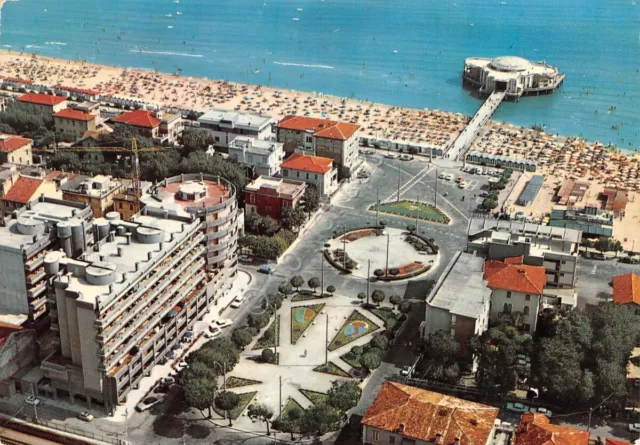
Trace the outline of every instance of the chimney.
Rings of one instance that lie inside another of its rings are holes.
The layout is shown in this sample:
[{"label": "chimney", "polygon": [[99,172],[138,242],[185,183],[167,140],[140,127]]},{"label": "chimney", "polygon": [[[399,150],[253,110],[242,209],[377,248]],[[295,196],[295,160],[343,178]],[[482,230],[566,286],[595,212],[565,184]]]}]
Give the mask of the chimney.
[{"label": "chimney", "polygon": [[455,445],[460,445],[460,437],[455,437],[454,444]]},{"label": "chimney", "polygon": [[126,245],[130,245],[131,243],[131,239],[132,235],[131,233],[128,233],[125,235],[126,239]]},{"label": "chimney", "polygon": [[123,257],[123,248],[119,246],[117,248],[117,256],[119,257]]},{"label": "chimney", "polygon": [[435,444],[442,444],[442,435],[439,433],[437,433],[435,439]]},{"label": "chimney", "polygon": [[147,257],[148,257],[148,261],[151,261],[152,257],[152,253],[153,252],[149,251]]},{"label": "chimney", "polygon": [[404,424],[400,424],[400,425],[397,431],[398,434],[404,434],[405,429],[405,425]]},{"label": "chimney", "polygon": [[110,295],[113,291],[113,284],[109,284],[109,293]]}]

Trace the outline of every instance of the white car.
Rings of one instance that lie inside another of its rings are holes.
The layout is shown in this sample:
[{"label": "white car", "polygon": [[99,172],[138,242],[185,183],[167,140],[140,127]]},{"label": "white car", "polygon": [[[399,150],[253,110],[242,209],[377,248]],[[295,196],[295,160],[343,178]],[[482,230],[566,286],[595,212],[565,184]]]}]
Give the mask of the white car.
[{"label": "white car", "polygon": [[244,300],[244,296],[240,296],[236,298],[235,298],[231,304],[230,303],[230,307],[235,309],[239,308],[242,304]]},{"label": "white car", "polygon": [[177,370],[180,371],[189,367],[188,363],[184,362],[186,361],[182,361],[178,363],[176,367]]},{"label": "white car", "polygon": [[39,405],[40,404],[40,400],[35,397],[31,395],[30,395],[25,398],[25,403],[34,407]]},{"label": "white car", "polygon": [[222,332],[220,328],[216,326],[212,325],[210,325],[208,330],[204,332],[205,337],[209,339],[216,337]]},{"label": "white car", "polygon": [[450,181],[452,181],[454,179],[454,175],[452,174],[448,174],[445,176],[445,180]]},{"label": "white car", "polygon": [[157,405],[161,404],[164,400],[164,397],[158,396],[149,396],[137,404],[135,408],[138,412],[142,412],[150,409]]},{"label": "white car", "polygon": [[402,369],[400,374],[403,376],[410,376],[411,372],[411,366],[404,366]]},{"label": "white car", "polygon": [[220,319],[215,322],[215,325],[220,328],[224,328],[229,326],[232,324],[232,320],[228,319]]},{"label": "white car", "polygon": [[466,188],[467,184],[466,182],[460,182],[458,185],[459,188],[462,189]]},{"label": "white car", "polygon": [[396,157],[396,155],[392,153],[388,153],[383,156],[386,158],[391,159],[395,159]]},{"label": "white car", "polygon": [[80,412],[82,413],[78,414],[77,418],[86,422],[91,422],[94,418],[94,417],[91,413],[87,412]]},{"label": "white car", "polygon": [[551,418],[552,416],[552,411],[549,410],[543,407],[531,407],[530,410],[532,412],[537,412],[545,415],[546,417]]},{"label": "white car", "polygon": [[445,179],[447,175],[446,173],[440,173],[438,176],[439,179]]},{"label": "white car", "polygon": [[251,256],[247,255],[241,255],[238,257],[239,261],[250,263],[254,260],[253,259]]},{"label": "white car", "polygon": [[640,433],[640,423],[637,423],[633,424],[629,424],[629,431],[632,432]]},{"label": "white car", "polygon": [[169,376],[167,377],[162,378],[160,384],[165,386],[169,386],[175,383],[176,383],[175,377]]}]

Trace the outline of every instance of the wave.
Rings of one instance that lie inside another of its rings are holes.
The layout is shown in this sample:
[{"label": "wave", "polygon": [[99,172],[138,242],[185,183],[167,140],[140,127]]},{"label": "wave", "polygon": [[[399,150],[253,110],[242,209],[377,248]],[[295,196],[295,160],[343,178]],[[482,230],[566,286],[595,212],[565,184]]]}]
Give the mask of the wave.
[{"label": "wave", "polygon": [[285,66],[293,66],[310,68],[329,69],[334,69],[334,67],[329,65],[309,64],[290,63],[286,62],[273,62],[273,64]]},{"label": "wave", "polygon": [[29,44],[31,45],[26,45],[25,48],[29,49],[33,48],[38,49],[44,49],[46,48],[38,45]]},{"label": "wave", "polygon": [[167,51],[157,51],[139,50],[131,49],[130,52],[149,54],[164,55],[176,56],[189,57],[193,57],[200,58],[204,56],[201,54],[184,53]]},{"label": "wave", "polygon": [[48,41],[44,43],[48,45],[54,45],[65,46],[68,44],[64,42],[62,42]]}]

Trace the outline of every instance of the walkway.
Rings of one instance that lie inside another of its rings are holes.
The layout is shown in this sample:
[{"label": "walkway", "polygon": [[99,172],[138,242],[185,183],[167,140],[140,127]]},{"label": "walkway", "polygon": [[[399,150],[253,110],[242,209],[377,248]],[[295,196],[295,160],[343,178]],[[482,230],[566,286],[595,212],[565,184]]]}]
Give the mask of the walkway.
[{"label": "walkway", "polygon": [[491,117],[495,112],[506,96],[506,92],[493,92],[479,109],[465,128],[447,150],[444,156],[449,159],[456,160],[464,155],[480,131],[483,126]]}]

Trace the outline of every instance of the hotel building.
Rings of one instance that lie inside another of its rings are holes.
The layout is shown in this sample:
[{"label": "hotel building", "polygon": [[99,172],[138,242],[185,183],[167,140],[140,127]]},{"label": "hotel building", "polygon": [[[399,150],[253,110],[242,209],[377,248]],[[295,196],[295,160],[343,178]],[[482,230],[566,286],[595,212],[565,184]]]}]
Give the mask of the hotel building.
[{"label": "hotel building", "polygon": [[199,127],[209,132],[214,139],[216,148],[228,148],[230,143],[238,136],[243,136],[256,139],[265,139],[272,135],[272,120],[271,116],[214,109],[207,112],[198,118]]}]

